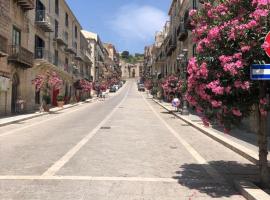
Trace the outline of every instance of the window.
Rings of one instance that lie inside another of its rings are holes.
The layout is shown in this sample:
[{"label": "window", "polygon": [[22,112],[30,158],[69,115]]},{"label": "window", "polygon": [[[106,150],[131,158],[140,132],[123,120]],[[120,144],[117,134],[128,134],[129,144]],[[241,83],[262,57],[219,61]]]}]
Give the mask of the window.
[{"label": "window", "polygon": [[193,9],[197,9],[197,0],[193,0]]},{"label": "window", "polygon": [[58,31],[59,24],[57,20],[55,20],[55,37],[56,39],[59,35],[58,34],[59,29]]},{"label": "window", "polygon": [[55,53],[54,61],[54,65],[58,66],[59,63],[58,62],[59,58],[58,60],[59,55],[58,57],[58,51],[56,49],[55,51],[54,55]]},{"label": "window", "polygon": [[65,17],[65,24],[68,28],[69,25],[69,22],[68,15],[66,12]]},{"label": "window", "polygon": [[69,71],[69,66],[68,68],[69,62],[68,58],[65,58],[65,71]]},{"label": "window", "polygon": [[35,104],[40,104],[40,90],[36,89],[38,88],[36,86],[35,97]]},{"label": "window", "polygon": [[12,40],[12,45],[15,46],[20,46],[21,44],[21,31],[15,27],[13,27]]},{"label": "window", "polygon": [[196,56],[196,44],[194,44],[193,47],[193,57]]},{"label": "window", "polygon": [[58,16],[59,14],[59,0],[55,0],[55,12]]},{"label": "window", "polygon": [[75,33],[75,37],[77,40],[78,36],[78,29],[76,25],[75,27],[75,31],[74,29]]}]

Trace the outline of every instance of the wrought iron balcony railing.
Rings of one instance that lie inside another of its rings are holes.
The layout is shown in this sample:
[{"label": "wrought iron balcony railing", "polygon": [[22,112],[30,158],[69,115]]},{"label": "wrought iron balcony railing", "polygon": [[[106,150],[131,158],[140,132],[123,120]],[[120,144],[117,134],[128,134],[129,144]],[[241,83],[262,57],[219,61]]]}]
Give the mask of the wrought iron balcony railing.
[{"label": "wrought iron balcony railing", "polygon": [[33,53],[26,49],[18,45],[11,45],[9,48],[9,54],[8,61],[11,62],[15,63],[19,66],[25,68],[29,68],[33,67],[34,61],[34,57]]},{"label": "wrought iron balcony railing", "polygon": [[55,40],[59,43],[57,44],[63,45],[67,45],[68,43],[68,33],[65,31],[61,32],[59,32],[55,33]]},{"label": "wrought iron balcony railing", "polygon": [[51,18],[48,14],[47,12],[46,14],[46,10],[37,10],[36,13],[36,25],[40,27],[43,31],[48,32],[53,32],[53,27],[51,22]]}]

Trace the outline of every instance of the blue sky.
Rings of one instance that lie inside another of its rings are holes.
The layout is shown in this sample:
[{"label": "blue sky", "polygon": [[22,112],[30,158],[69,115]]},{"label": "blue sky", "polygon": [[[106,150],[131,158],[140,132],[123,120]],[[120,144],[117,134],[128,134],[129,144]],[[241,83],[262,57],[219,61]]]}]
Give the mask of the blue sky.
[{"label": "blue sky", "polygon": [[172,0],[66,0],[83,27],[85,29],[99,34],[103,42],[110,42],[116,45],[118,51],[128,50],[132,53],[143,53],[144,46],[153,43],[155,32],[161,29],[168,18],[167,14]]}]

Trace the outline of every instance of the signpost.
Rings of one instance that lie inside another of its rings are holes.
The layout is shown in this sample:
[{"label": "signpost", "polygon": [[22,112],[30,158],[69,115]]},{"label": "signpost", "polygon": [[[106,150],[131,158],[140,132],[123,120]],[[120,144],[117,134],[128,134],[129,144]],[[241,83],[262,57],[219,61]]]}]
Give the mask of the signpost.
[{"label": "signpost", "polygon": [[[251,80],[270,80],[270,64],[254,64],[251,66],[250,73]],[[270,37],[270,32],[266,35],[265,42],[270,44]],[[270,45],[269,46],[269,47],[265,49],[265,52],[268,57],[270,57]]]},{"label": "signpost", "polygon": [[251,67],[251,80],[270,80],[270,64],[253,64]]}]

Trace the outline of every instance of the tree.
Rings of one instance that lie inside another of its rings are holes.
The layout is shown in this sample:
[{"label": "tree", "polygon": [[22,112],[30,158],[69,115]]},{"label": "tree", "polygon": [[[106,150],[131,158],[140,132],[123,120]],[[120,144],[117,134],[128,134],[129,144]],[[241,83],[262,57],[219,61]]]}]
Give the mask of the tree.
[{"label": "tree", "polygon": [[190,10],[191,24],[194,28],[193,32],[194,40],[197,44],[197,53],[196,57],[190,59],[188,67],[188,91],[187,98],[190,104],[195,107],[197,112],[202,116],[205,125],[209,125],[209,121],[216,120],[224,126],[225,131],[229,131],[233,125],[238,125],[243,118],[247,117],[251,114],[254,107],[256,107],[259,114],[260,128],[258,132],[259,156],[260,178],[263,187],[269,186],[269,175],[267,157],[268,152],[267,145],[266,120],[269,103],[266,97],[265,82],[253,81],[250,80],[250,65],[258,63],[266,63],[270,61],[263,50],[263,48],[267,48],[270,44],[264,43],[264,38],[269,30],[269,12],[270,0],[207,0],[200,10]]},{"label": "tree", "polygon": [[122,58],[127,59],[128,59],[130,54],[129,55],[129,51],[123,51],[121,55]]}]

